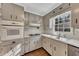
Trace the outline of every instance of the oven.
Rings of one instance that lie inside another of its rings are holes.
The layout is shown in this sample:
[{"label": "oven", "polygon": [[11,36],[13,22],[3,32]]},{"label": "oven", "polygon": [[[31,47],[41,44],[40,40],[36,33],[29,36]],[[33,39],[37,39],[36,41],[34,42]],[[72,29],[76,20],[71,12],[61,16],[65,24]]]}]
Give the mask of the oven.
[{"label": "oven", "polygon": [[4,21],[2,22],[0,28],[1,26],[0,31],[0,37],[2,41],[6,40],[10,40],[15,39],[23,38],[23,34],[24,24],[20,22],[10,21]]}]

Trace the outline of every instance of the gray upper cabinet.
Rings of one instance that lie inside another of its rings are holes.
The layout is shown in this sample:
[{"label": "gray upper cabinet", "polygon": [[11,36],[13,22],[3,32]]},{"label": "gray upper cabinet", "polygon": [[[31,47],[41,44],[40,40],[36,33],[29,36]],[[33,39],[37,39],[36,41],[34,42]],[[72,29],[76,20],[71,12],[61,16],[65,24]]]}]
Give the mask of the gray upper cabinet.
[{"label": "gray upper cabinet", "polygon": [[71,7],[71,4],[69,3],[64,3],[66,4],[62,4],[60,5],[52,11],[52,12],[54,16],[64,12],[65,11]]},{"label": "gray upper cabinet", "polygon": [[13,13],[13,9],[14,11],[13,4],[9,3],[3,3],[5,4],[1,4],[2,10],[2,16],[3,20],[12,20],[13,16],[12,17]]},{"label": "gray upper cabinet", "polygon": [[19,21],[23,21],[24,19],[24,8],[15,4],[9,3],[3,3],[1,4],[2,12],[2,16],[3,20],[8,20]]},{"label": "gray upper cabinet", "polygon": [[72,23],[74,27],[79,28],[79,4],[78,3],[74,3],[73,5],[72,3],[72,16],[73,22]]},{"label": "gray upper cabinet", "polygon": [[20,6],[14,4],[14,20],[19,21],[23,21],[24,19],[24,8]]},{"label": "gray upper cabinet", "polygon": [[70,3],[66,3],[61,5],[57,8],[59,13],[60,12],[67,10],[69,7],[70,9]]},{"label": "gray upper cabinet", "polygon": [[34,14],[29,13],[29,23],[31,23],[40,24],[41,20],[39,19],[42,17]]}]

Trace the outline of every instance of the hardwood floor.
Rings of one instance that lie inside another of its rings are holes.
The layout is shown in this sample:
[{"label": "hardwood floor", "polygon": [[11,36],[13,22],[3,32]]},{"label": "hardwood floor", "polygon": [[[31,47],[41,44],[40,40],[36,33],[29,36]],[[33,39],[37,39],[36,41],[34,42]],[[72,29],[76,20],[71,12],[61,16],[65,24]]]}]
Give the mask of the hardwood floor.
[{"label": "hardwood floor", "polygon": [[39,49],[33,51],[25,54],[22,56],[50,56],[43,48],[39,48]]}]

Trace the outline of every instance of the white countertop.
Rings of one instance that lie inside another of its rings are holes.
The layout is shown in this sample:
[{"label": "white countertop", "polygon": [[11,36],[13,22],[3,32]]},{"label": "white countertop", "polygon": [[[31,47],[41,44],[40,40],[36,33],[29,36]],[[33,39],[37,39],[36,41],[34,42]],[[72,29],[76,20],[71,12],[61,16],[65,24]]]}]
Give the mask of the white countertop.
[{"label": "white countertop", "polygon": [[68,44],[78,47],[79,47],[79,40],[73,39],[64,38],[60,37],[60,39],[57,39],[57,36],[55,36],[47,34],[42,34],[42,36],[50,38],[54,40],[55,40]]},{"label": "white countertop", "polygon": [[2,56],[6,54],[13,49],[14,49],[14,46],[15,48],[18,44],[22,44],[19,42],[22,42],[22,40],[15,40],[16,43],[11,43],[12,41],[11,39],[11,41],[0,43],[0,56]]}]

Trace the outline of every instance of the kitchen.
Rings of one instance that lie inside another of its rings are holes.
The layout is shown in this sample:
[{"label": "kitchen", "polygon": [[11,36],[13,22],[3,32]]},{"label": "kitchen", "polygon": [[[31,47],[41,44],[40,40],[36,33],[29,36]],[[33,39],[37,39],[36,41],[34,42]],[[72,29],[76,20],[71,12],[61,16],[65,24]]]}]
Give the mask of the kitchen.
[{"label": "kitchen", "polygon": [[[79,14],[79,3],[35,3],[37,4],[33,3],[0,3],[0,56],[29,56],[27,55],[31,56],[79,56],[79,20],[78,22],[79,16],[78,16]],[[32,52],[36,51],[37,49],[38,51],[38,53],[32,54]],[[43,53],[43,52],[40,53],[41,50],[44,50],[44,54],[46,53],[47,55],[43,55]],[[38,50],[41,49],[40,51]],[[35,54],[40,54],[38,55]],[[41,53],[42,55],[40,55]]]}]

